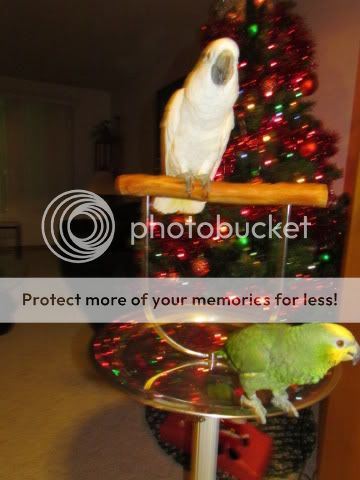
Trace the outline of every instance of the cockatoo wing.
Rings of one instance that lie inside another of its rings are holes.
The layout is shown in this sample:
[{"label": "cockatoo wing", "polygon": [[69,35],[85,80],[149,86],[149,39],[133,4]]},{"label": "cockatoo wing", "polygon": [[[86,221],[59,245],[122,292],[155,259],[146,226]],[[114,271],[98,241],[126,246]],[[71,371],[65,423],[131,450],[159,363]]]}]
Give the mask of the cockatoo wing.
[{"label": "cockatoo wing", "polygon": [[231,132],[235,125],[234,113],[232,111],[227,118],[219,140],[219,151],[217,160],[213,167],[211,171],[210,178],[212,179],[214,178],[219,167],[228,144]]},{"label": "cockatoo wing", "polygon": [[184,98],[184,89],[179,89],[171,97],[166,107],[161,127],[162,129],[161,136],[162,134],[162,150],[161,154],[162,162],[162,170],[166,175],[173,176],[179,175],[181,172],[181,166],[174,155],[174,142],[176,134],[180,121],[180,113]]},{"label": "cockatoo wing", "polygon": [[[180,121],[181,113],[181,108],[183,104],[185,92],[184,89],[179,89],[173,94],[168,103],[164,115],[162,125],[162,150],[161,154],[162,160],[162,171],[170,176],[177,176],[184,172],[181,164],[176,157],[175,152],[174,143]],[[196,214],[201,212],[205,206],[205,202],[182,199],[165,198],[155,198],[153,204],[154,209],[165,214],[173,214],[179,212],[190,214]]]}]

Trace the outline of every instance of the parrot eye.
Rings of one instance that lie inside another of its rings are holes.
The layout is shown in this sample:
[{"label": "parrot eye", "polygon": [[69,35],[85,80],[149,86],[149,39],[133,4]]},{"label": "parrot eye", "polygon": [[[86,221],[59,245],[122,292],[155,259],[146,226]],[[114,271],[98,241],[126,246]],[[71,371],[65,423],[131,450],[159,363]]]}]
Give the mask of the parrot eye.
[{"label": "parrot eye", "polygon": [[337,340],[336,345],[341,348],[342,347],[344,346],[344,341],[342,340]]}]

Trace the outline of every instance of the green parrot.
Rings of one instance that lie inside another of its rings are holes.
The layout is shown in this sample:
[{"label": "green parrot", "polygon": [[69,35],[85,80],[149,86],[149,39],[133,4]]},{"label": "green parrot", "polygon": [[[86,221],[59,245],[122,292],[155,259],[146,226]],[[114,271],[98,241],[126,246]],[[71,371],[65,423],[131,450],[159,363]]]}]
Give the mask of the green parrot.
[{"label": "green parrot", "polygon": [[222,351],[226,357],[239,374],[240,383],[246,393],[241,398],[241,404],[254,410],[256,415],[261,423],[266,423],[266,410],[255,393],[260,390],[269,390],[273,393],[272,404],[290,415],[298,416],[297,410],[289,400],[287,392],[287,388],[292,385],[302,385],[318,383],[326,374],[328,370],[342,362],[351,360],[356,364],[360,359],[360,347],[351,332],[341,325],[326,323],[295,325],[284,324],[256,324],[234,332],[227,341]]}]

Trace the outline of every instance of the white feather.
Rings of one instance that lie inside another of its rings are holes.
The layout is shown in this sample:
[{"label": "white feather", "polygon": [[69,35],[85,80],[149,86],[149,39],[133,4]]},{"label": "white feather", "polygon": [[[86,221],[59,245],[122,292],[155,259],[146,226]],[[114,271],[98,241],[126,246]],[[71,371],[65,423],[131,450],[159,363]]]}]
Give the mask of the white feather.
[{"label": "white feather", "polygon": [[[236,43],[232,39],[224,38],[210,43],[204,51],[195,67],[187,78],[184,87],[176,92],[171,98],[167,105],[162,123],[162,155],[163,169],[167,175],[178,176],[189,173],[193,176],[208,176],[209,180],[213,179],[220,164],[232,130],[234,126],[234,118],[233,107],[238,95],[238,74],[237,67],[239,51]],[[206,203],[197,201],[166,198],[156,198],[152,206],[160,212],[165,214],[176,213],[196,214],[202,211]],[[212,79],[212,68],[220,54],[226,51],[231,51],[233,62],[231,79],[224,85],[217,85]]]}]

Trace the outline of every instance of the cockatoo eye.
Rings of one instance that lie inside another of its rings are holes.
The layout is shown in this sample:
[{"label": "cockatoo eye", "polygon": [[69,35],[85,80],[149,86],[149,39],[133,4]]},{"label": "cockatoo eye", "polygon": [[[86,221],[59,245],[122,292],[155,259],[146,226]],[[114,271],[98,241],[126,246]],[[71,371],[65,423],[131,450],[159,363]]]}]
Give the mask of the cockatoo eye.
[{"label": "cockatoo eye", "polygon": [[338,341],[337,339],[336,345],[340,348],[344,347],[344,341],[340,339]]}]

